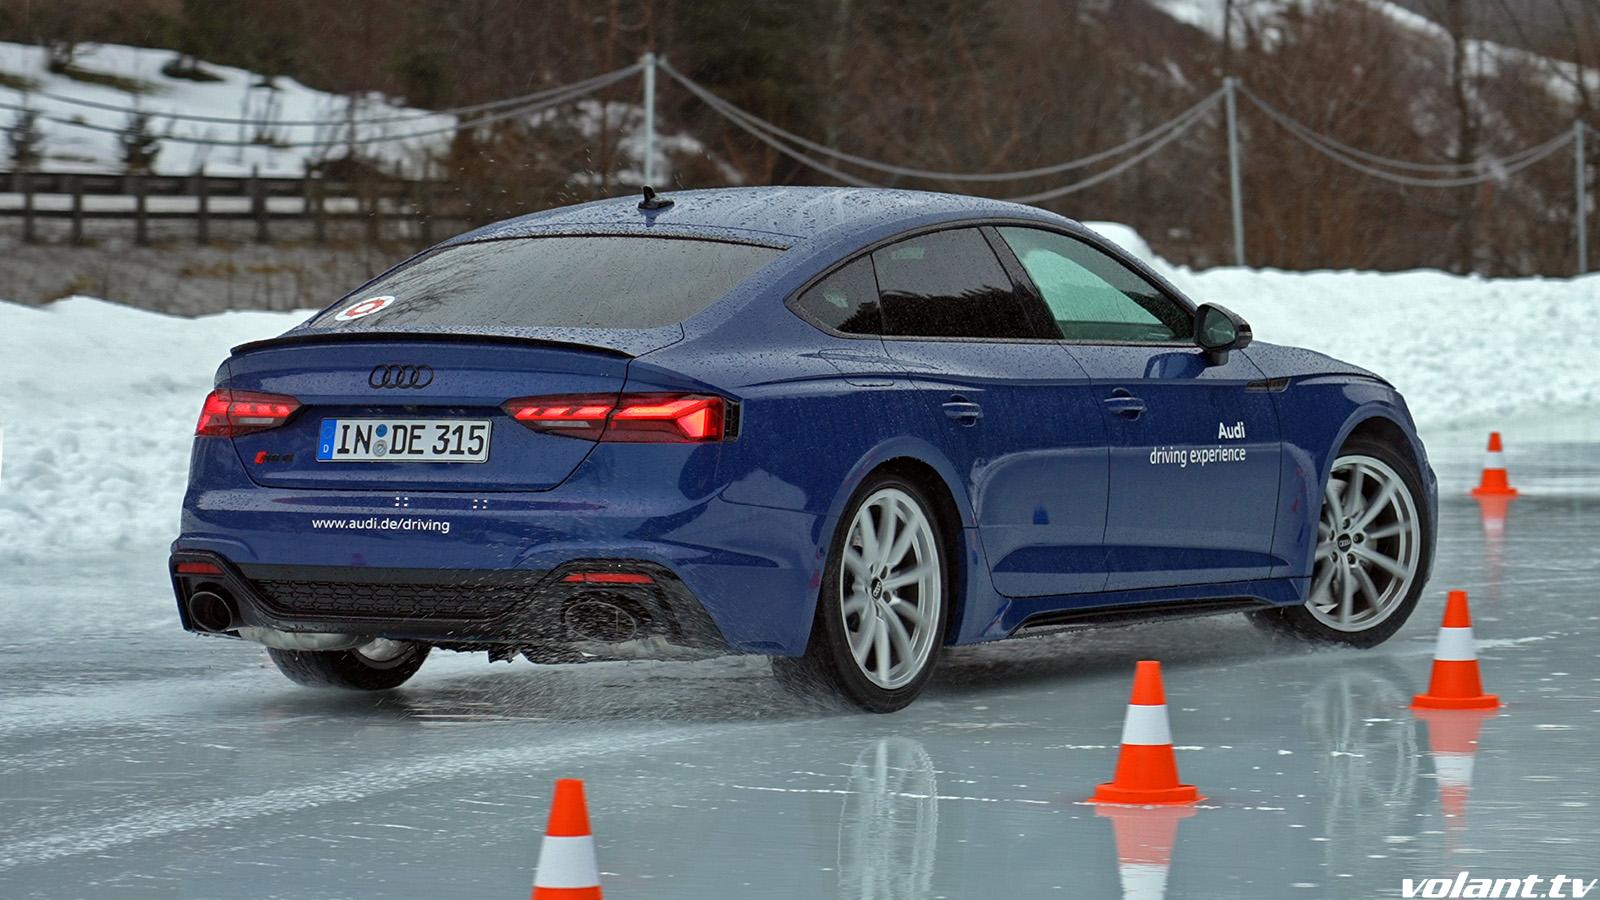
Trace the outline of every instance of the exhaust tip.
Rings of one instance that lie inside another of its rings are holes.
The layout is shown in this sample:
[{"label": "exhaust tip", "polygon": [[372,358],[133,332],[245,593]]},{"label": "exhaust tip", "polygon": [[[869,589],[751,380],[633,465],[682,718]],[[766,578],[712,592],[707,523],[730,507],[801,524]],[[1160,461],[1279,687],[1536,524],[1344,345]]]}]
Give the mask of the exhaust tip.
[{"label": "exhaust tip", "polygon": [[574,601],[566,607],[563,618],[570,636],[576,639],[601,643],[619,643],[630,640],[639,634],[639,622],[633,613],[623,606],[606,599],[585,597]]},{"label": "exhaust tip", "polygon": [[236,616],[231,600],[224,594],[210,590],[199,590],[190,595],[187,601],[187,610],[191,621],[195,627],[205,632],[218,633],[227,632],[235,627]]}]

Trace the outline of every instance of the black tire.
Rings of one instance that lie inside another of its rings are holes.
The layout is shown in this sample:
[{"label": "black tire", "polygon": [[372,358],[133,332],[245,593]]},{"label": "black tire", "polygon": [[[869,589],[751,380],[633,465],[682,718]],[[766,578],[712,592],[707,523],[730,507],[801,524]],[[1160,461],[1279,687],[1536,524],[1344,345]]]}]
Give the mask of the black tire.
[{"label": "black tire", "polygon": [[1430,510],[1425,503],[1421,476],[1414,459],[1406,452],[1390,444],[1364,436],[1348,439],[1335,458],[1362,454],[1382,461],[1397,473],[1411,496],[1420,523],[1419,560],[1416,574],[1406,593],[1391,614],[1364,631],[1346,631],[1333,628],[1316,618],[1306,605],[1251,612],[1249,616],[1254,623],[1269,631],[1310,642],[1367,648],[1381,644],[1394,635],[1411,616],[1430,577],[1434,536]]},{"label": "black tire", "polygon": [[268,654],[279,670],[294,683],[307,687],[375,691],[389,690],[400,686],[418,671],[432,648],[428,644],[407,643],[403,652],[392,658],[384,660],[369,658],[357,650],[327,651],[297,651],[268,648]]},{"label": "black tire", "polygon": [[[831,542],[814,622],[805,654],[799,657],[776,657],[771,661],[775,677],[789,689],[808,694],[823,690],[841,697],[862,710],[877,713],[895,712],[910,704],[922,691],[934,672],[947,634],[951,608],[954,604],[951,549],[936,505],[930,501],[924,489],[899,475],[885,474],[868,477],[848,503]],[[890,690],[872,682],[859,668],[848,645],[846,619],[840,597],[842,556],[856,512],[869,497],[886,488],[896,488],[914,501],[933,528],[933,544],[937,557],[940,604],[932,643],[921,669],[909,683]]]}]

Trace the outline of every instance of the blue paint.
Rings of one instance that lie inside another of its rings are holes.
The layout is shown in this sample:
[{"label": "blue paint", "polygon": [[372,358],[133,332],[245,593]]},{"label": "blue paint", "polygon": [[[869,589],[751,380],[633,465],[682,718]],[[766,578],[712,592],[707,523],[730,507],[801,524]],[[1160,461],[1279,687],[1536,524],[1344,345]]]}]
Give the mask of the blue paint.
[{"label": "blue paint", "polygon": [[[1377,416],[1399,427],[1426,476],[1428,509],[1437,503],[1433,477],[1403,401],[1393,388],[1365,370],[1304,350],[1256,344],[1216,366],[1187,346],[884,339],[828,335],[796,316],[783,301],[834,265],[898,234],[953,223],[1005,221],[1055,229],[1094,242],[1181,300],[1178,290],[1071,221],[1038,209],[980,199],[903,191],[803,188],[676,192],[674,206],[646,218],[632,196],[537,213],[453,238],[448,244],[570,233],[651,234],[753,242],[788,249],[741,285],[680,325],[637,331],[476,326],[452,335],[397,333],[391,341],[337,341],[335,328],[296,327],[281,341],[243,346],[218,371],[219,386],[294,395],[307,410],[284,427],[233,439],[196,439],[177,549],[211,550],[241,564],[547,570],[576,559],[645,559],[676,572],[734,651],[797,655],[806,647],[828,548],[853,490],[880,464],[913,460],[951,500],[961,543],[954,644],[1006,637],[1029,615],[1137,603],[1252,597],[1278,605],[1304,601],[1323,484],[1339,444],[1363,421]],[[527,430],[504,415],[499,404],[515,396],[616,392],[714,392],[739,403],[738,439],[706,445],[596,443]],[[302,450],[313,442],[327,461],[336,418],[394,414],[403,400],[405,416],[492,419],[491,459],[485,464],[315,462]],[[404,516],[450,520],[451,532],[313,530],[313,518],[394,515],[399,491],[408,496]],[[367,374],[381,364],[428,364],[439,374],[433,384],[400,397],[371,388]],[[1242,461],[1187,466],[1157,461],[1164,449],[1242,448]],[[983,419],[963,426],[940,411],[955,394],[983,404]],[[1131,420],[1104,405],[1119,389],[1137,394],[1147,411]],[[245,466],[257,451],[296,453],[281,466]],[[1247,390],[1264,379],[1288,379],[1282,391]],[[1220,437],[1243,421],[1243,437]]]}]

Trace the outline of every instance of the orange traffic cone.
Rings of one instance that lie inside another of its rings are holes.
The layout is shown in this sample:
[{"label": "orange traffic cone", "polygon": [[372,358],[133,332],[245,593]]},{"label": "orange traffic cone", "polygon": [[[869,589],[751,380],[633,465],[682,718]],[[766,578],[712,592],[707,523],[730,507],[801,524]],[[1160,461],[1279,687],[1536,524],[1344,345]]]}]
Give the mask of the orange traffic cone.
[{"label": "orange traffic cone", "polygon": [[1500,705],[1497,697],[1483,692],[1465,591],[1450,591],[1438,639],[1429,688],[1426,693],[1413,696],[1412,709],[1492,709]]},{"label": "orange traffic cone", "polygon": [[1145,660],[1137,663],[1135,678],[1122,736],[1120,755],[1112,782],[1099,785],[1089,802],[1131,805],[1160,805],[1193,803],[1203,799],[1193,786],[1179,783],[1165,702],[1159,661]]},{"label": "orange traffic cone", "polygon": [[1457,835],[1465,830],[1468,797],[1472,784],[1474,760],[1479,744],[1480,729],[1484,719],[1492,717],[1496,713],[1480,709],[1423,709],[1416,714],[1427,724],[1429,750],[1433,757],[1438,784],[1442,811],[1447,821],[1447,831]]},{"label": "orange traffic cone", "polygon": [[583,781],[576,779],[561,779],[556,781],[549,822],[540,852],[531,900],[598,900],[602,897],[592,835],[585,802]]},{"label": "orange traffic cone", "polygon": [[1509,485],[1508,477],[1502,458],[1502,443],[1500,433],[1496,431],[1490,433],[1486,458],[1479,485],[1472,490],[1471,494],[1478,497],[1487,496],[1514,497],[1518,494],[1517,490]]},{"label": "orange traffic cone", "polygon": [[1124,900],[1161,900],[1165,897],[1168,875],[1179,822],[1197,813],[1193,808],[1178,806],[1136,808],[1124,806],[1099,806],[1095,815],[1110,818],[1113,826]]}]

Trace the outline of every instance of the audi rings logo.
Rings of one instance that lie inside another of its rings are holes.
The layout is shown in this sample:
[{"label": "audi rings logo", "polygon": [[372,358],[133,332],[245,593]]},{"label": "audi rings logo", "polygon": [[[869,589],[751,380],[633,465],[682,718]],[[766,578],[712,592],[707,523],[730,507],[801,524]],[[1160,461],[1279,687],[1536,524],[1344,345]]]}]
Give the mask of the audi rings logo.
[{"label": "audi rings logo", "polygon": [[381,364],[374,367],[369,374],[369,385],[373,388],[418,389],[427,387],[434,379],[434,370],[428,365],[413,365]]}]

